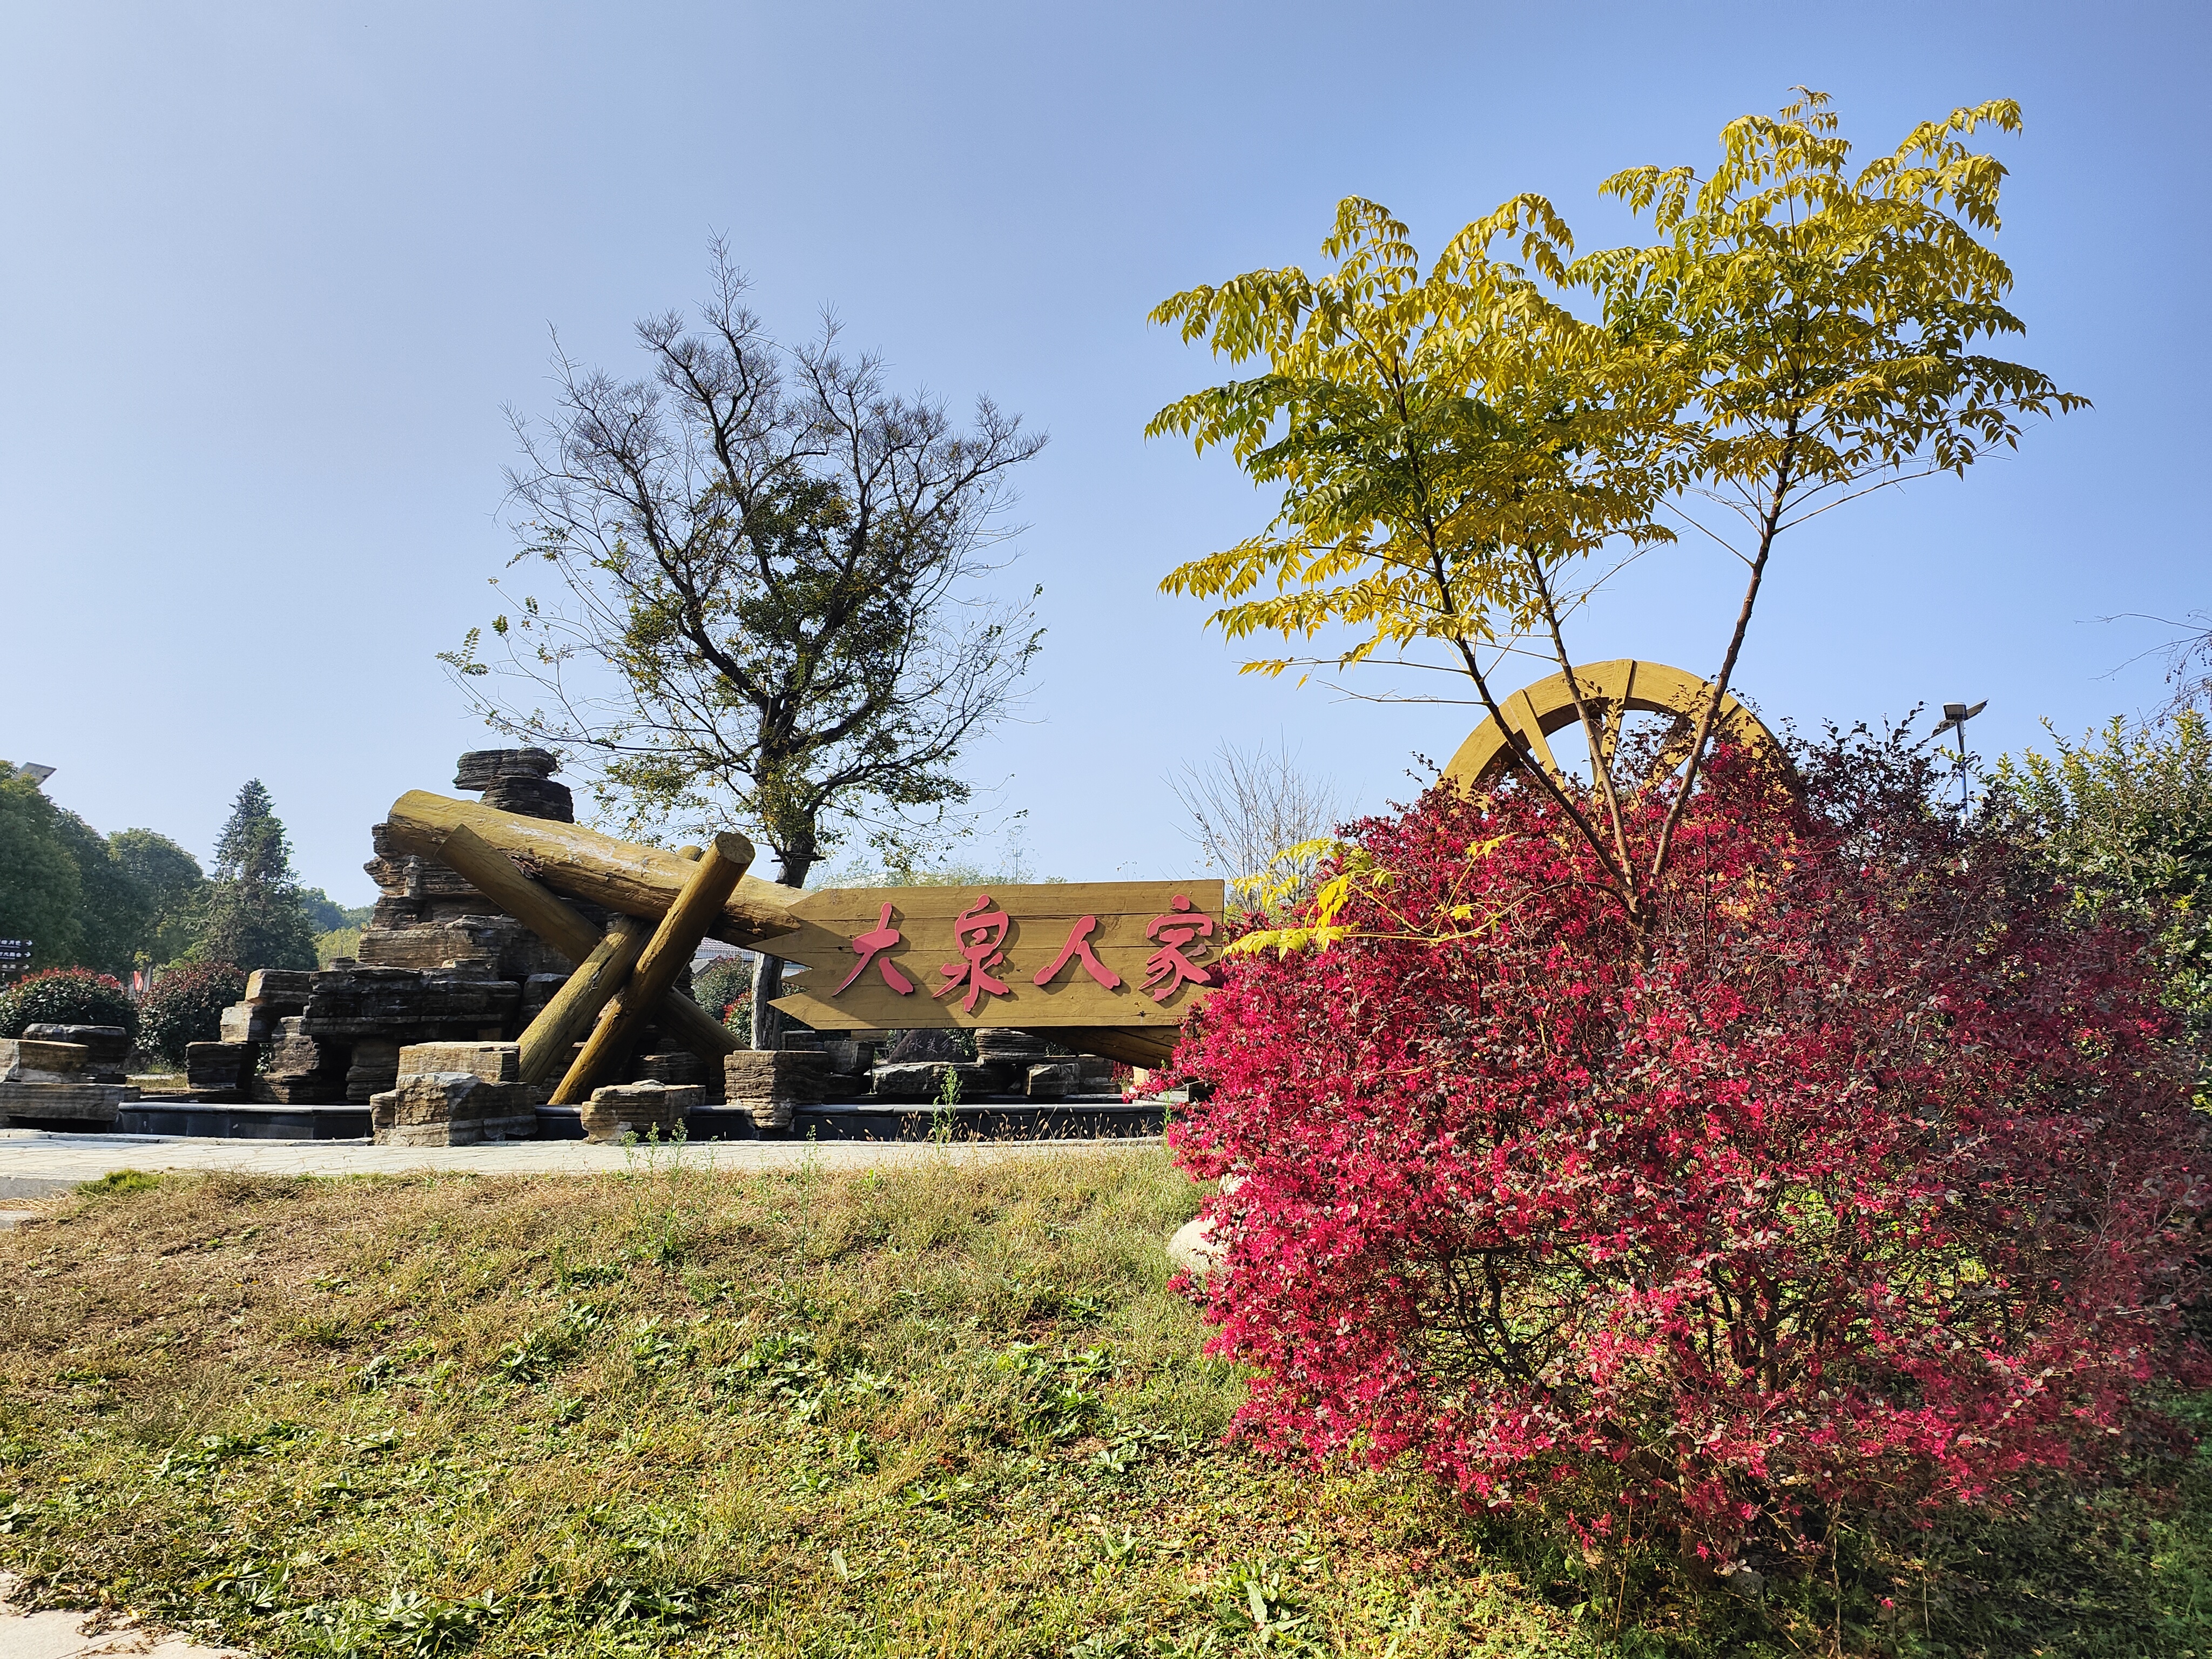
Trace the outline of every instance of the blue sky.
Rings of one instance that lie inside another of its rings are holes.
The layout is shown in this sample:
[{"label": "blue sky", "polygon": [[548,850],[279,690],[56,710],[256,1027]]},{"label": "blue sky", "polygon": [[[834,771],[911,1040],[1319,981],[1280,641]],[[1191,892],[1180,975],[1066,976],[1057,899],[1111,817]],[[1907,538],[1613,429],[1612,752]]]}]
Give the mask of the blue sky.
[{"label": "blue sky", "polygon": [[[2018,456],[1854,506],[1784,544],[1738,679],[1771,716],[1852,720],[1955,697],[1990,700],[1974,736],[1990,753],[2157,702],[2156,628],[2097,617],[2212,605],[2200,506],[2206,453],[2204,9],[2189,6],[557,6],[117,7],[14,7],[0,21],[0,757],[57,766],[49,792],[103,830],[150,825],[205,855],[240,781],[270,785],[307,881],[363,902],[368,826],[407,787],[447,788],[456,753],[487,743],[434,659],[495,608],[486,583],[510,551],[497,517],[512,441],[501,409],[544,410],[550,325],[574,356],[629,369],[631,322],[702,294],[709,234],[726,233],[769,321],[794,337],[834,306],[853,343],[881,348],[896,380],[963,404],[986,392],[1053,434],[1023,486],[1020,584],[1042,583],[1048,640],[1024,716],[971,757],[1001,812],[1022,809],[1036,868],[1073,878],[1166,878],[1196,867],[1162,776],[1218,742],[1287,739],[1361,807],[1408,796],[1413,753],[1446,757],[1472,722],[1462,709],[1379,706],[1243,677],[1193,603],[1155,592],[1168,567],[1256,528],[1267,507],[1223,460],[1140,436],[1151,411],[1211,375],[1211,362],[1143,321],[1166,293],[1264,264],[1311,263],[1338,198],[1358,191],[1392,205],[1428,247],[1516,190],[1547,192],[1590,246],[1628,234],[1594,185],[1623,165],[1709,161],[1720,125],[1805,82],[1832,91],[1863,153],[1889,147],[1912,120],[1994,95],[2024,103],[2000,239],[2031,333],[2016,352],[2097,406],[2032,433]],[[1578,653],[1716,665],[1735,599],[1723,558],[1691,550],[1647,562],[1589,617]]]}]

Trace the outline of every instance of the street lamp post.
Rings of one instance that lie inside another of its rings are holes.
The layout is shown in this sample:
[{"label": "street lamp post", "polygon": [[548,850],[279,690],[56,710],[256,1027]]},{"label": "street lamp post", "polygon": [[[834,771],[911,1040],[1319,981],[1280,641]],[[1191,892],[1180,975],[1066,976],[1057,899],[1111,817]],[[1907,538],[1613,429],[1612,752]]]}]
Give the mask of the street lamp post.
[{"label": "street lamp post", "polygon": [[1987,699],[1970,706],[1959,702],[1947,702],[1943,707],[1945,720],[1931,732],[1931,739],[1938,739],[1947,732],[1956,732],[1958,762],[1961,789],[1961,806],[1963,811],[1967,802],[1967,782],[1966,772],[1966,753],[1964,733],[1966,723],[1983,711],[1987,706]]}]

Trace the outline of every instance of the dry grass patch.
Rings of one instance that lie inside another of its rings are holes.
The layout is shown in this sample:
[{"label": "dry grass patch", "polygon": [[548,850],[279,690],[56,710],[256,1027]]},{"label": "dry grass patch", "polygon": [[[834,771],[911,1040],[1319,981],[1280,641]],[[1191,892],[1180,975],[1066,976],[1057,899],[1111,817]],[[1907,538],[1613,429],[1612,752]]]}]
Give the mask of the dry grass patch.
[{"label": "dry grass patch", "polygon": [[1198,1191],[1154,1151],[830,1174],[811,1167],[744,1178],[645,1159],[620,1176],[319,1181],[204,1177],[115,1182],[0,1239],[0,1559],[46,1601],[125,1606],[271,1654],[837,1654],[1565,1653],[1585,1650],[1587,1626],[1520,1588],[1419,1485],[1392,1475],[1314,1476],[1220,1445],[1238,1386],[1167,1280],[1160,1240],[1196,1209]]}]

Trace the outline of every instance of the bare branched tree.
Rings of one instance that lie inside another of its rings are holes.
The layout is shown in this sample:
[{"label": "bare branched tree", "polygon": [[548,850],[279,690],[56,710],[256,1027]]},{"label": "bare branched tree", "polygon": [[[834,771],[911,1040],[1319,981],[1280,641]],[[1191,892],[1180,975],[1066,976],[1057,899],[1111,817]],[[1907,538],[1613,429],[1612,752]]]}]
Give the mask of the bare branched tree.
[{"label": "bare branched tree", "polygon": [[[1009,711],[1042,638],[1028,605],[995,603],[981,589],[1006,538],[1006,475],[1046,441],[981,399],[970,429],[957,428],[940,402],[888,392],[879,357],[842,356],[833,320],[805,345],[781,346],[742,303],[747,283],[719,241],[712,248],[713,289],[695,331],[674,312],[638,325],[651,375],[627,382],[556,354],[556,413],[538,423],[512,413],[523,458],[508,474],[519,564],[544,578],[551,594],[529,593],[443,659],[479,714],[502,732],[560,750],[595,787],[604,816],[638,836],[660,828],[742,824],[775,853],[777,881],[797,888],[817,860],[859,830],[881,848],[906,847],[970,801],[971,787],[953,767],[968,741]],[[779,963],[766,958],[756,1001],[755,1042],[774,1044]]]},{"label": "bare branched tree", "polygon": [[1304,854],[1278,862],[1278,855],[1332,835],[1344,811],[1341,796],[1333,784],[1303,772],[1287,743],[1279,741],[1273,750],[1262,745],[1244,750],[1224,740],[1204,766],[1186,763],[1165,781],[1191,818],[1186,831],[1212,866],[1223,870],[1231,881],[1249,884],[1265,874],[1273,881],[1301,882],[1319,860]]}]

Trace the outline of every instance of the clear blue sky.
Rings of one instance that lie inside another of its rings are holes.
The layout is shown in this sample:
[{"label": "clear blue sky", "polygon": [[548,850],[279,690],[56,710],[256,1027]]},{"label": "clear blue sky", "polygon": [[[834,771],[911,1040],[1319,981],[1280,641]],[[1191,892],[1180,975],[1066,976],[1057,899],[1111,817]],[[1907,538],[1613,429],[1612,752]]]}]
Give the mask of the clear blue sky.
[{"label": "clear blue sky", "polygon": [[[629,368],[631,321],[702,293],[708,234],[726,232],[769,321],[794,336],[827,304],[908,384],[963,404],[985,391],[1053,434],[1024,487],[1021,582],[1042,582],[1049,638],[1025,717],[972,757],[1005,810],[1026,806],[1036,867],[1068,877],[1161,877],[1195,867],[1160,779],[1217,741],[1288,738],[1364,806],[1407,796],[1412,752],[1446,757],[1471,723],[1462,710],[1388,708],[1238,677],[1196,605],[1155,592],[1167,567],[1256,527],[1265,507],[1222,461],[1140,437],[1145,417],[1212,367],[1142,320],[1164,294],[1257,265],[1311,262],[1338,198],[1359,191],[1399,210],[1428,248],[1515,190],[1548,192],[1590,246],[1626,234],[1593,186],[1621,165],[1709,161],[1719,125],[1806,82],[1832,92],[1863,152],[1891,145],[1911,120],[1995,95],[2024,102],[2002,239],[2031,334],[2017,352],[2098,406],[2033,432],[2018,456],[1839,512],[1786,548],[1739,677],[1770,715],[1850,720],[1954,697],[1990,699],[1974,735],[1989,752],[2155,703],[2155,665],[2112,672],[2159,634],[2096,617],[2212,604],[2203,527],[2208,14],[2201,6],[21,6],[0,18],[0,757],[57,766],[50,793],[101,829],[156,827],[205,856],[238,784],[258,775],[292,830],[305,878],[363,902],[368,826],[404,788],[448,787],[453,756],[483,743],[434,659],[492,609],[486,582],[510,550],[496,520],[512,442],[501,408],[544,409],[549,324],[577,356]],[[1722,647],[1733,580],[1717,557],[1690,550],[1650,564],[1590,620],[1581,655],[1641,654],[1710,672]]]}]

